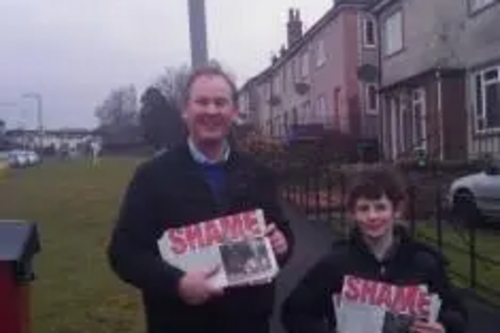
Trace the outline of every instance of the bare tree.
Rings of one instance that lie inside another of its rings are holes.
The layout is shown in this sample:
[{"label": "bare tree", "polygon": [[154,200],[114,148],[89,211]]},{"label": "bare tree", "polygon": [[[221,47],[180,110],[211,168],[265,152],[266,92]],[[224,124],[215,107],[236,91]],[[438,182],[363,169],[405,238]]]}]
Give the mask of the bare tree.
[{"label": "bare tree", "polygon": [[129,85],[111,91],[105,100],[96,108],[95,115],[99,121],[99,130],[108,141],[118,142],[130,142],[135,141],[138,134],[139,125],[137,96],[136,89],[133,85]]}]

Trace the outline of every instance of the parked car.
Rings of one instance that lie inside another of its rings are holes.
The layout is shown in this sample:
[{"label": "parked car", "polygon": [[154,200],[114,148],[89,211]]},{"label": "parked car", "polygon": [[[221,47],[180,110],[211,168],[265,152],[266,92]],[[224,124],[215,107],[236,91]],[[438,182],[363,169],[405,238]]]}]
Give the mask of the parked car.
[{"label": "parked car", "polygon": [[452,215],[457,218],[468,222],[479,223],[487,219],[500,220],[500,164],[496,161],[490,163],[483,171],[458,178],[451,183],[448,194],[448,200],[451,210]]},{"label": "parked car", "polygon": [[19,168],[31,166],[38,164],[41,160],[39,155],[35,152],[30,150],[13,150],[8,153],[8,163],[11,168]]}]

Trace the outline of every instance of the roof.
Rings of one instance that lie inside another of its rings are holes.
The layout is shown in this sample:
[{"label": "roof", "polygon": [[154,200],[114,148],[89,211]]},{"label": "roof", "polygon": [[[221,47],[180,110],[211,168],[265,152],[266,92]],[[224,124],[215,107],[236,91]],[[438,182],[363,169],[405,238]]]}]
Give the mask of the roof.
[{"label": "roof", "polygon": [[[451,77],[456,75],[461,76],[459,75],[464,75],[465,71],[463,68],[445,68],[431,67],[416,74],[411,76],[412,77],[407,77],[396,82],[391,83],[384,86],[380,88],[379,92],[383,93],[390,90],[403,86],[410,86],[415,84],[415,82],[418,82],[424,78],[439,73],[444,77]],[[418,86],[421,83],[417,83]]]},{"label": "roof", "polygon": [[281,57],[279,57],[277,61],[266,68],[260,73],[246,81],[243,85],[241,91],[251,84],[256,83],[266,78],[276,70],[282,67],[288,60],[294,56],[309,42],[327,25],[335,19],[344,9],[351,8],[367,8],[373,4],[382,0],[337,0],[334,6],[333,6],[317,21],[302,35],[302,37],[289,47]]},{"label": "roof", "polygon": [[389,6],[397,2],[401,2],[403,0],[374,0],[372,4],[368,9],[376,14],[381,12],[387,8]]}]

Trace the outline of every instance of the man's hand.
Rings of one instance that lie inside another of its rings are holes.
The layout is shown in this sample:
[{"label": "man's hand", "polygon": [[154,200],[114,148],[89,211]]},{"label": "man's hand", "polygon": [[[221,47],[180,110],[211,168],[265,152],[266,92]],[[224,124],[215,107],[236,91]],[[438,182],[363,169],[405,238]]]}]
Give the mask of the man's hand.
[{"label": "man's hand", "polygon": [[410,329],[410,333],[445,333],[445,329],[444,329],[443,325],[437,322],[430,323],[423,321],[416,321],[412,326]]},{"label": "man's hand", "polygon": [[215,275],[221,267],[217,266],[213,268],[205,271],[187,272],[181,279],[179,285],[179,293],[184,302],[191,305],[201,305],[214,296],[218,296],[223,294],[223,290],[212,286],[209,282],[209,279]]},{"label": "man's hand", "polygon": [[271,224],[267,226],[266,231],[266,235],[269,239],[275,255],[279,256],[283,256],[287,253],[288,249],[288,244],[287,240],[282,232],[277,228],[275,224]]}]

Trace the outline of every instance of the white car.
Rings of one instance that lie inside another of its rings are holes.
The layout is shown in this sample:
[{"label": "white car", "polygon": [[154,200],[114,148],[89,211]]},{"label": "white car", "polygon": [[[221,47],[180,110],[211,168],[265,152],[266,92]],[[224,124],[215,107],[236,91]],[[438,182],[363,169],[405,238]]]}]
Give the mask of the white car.
[{"label": "white car", "polygon": [[485,218],[500,220],[500,168],[498,164],[492,165],[481,172],[469,175],[454,180],[450,186],[448,194],[448,202],[450,206],[452,214],[456,217],[463,220],[466,218],[471,222],[480,222]]},{"label": "white car", "polygon": [[19,168],[26,167],[38,164],[40,161],[40,157],[36,152],[24,150],[14,150],[8,153],[8,163],[10,167],[15,168]]}]

